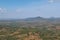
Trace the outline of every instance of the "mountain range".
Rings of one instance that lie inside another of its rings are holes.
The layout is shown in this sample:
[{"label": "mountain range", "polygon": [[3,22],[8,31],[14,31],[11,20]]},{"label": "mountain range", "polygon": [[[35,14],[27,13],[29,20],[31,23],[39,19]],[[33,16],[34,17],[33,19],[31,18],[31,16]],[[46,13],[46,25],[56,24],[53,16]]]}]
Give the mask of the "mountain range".
[{"label": "mountain range", "polygon": [[21,19],[6,19],[2,20],[4,19],[0,20],[0,22],[12,22],[23,21],[32,21],[30,22],[35,21],[44,21],[55,22],[60,22],[60,18],[50,17],[52,18],[44,18],[39,16],[37,17],[33,17]]}]

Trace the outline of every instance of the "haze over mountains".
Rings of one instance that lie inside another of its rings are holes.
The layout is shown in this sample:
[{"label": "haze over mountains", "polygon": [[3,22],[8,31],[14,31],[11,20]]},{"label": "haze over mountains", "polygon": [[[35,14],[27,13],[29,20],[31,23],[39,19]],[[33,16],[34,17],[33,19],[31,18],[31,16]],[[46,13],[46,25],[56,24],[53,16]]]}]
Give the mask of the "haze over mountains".
[{"label": "haze over mountains", "polygon": [[55,22],[60,22],[60,18],[50,17],[52,18],[45,18],[38,16],[37,17],[33,17],[21,19],[0,19],[1,23],[3,21],[7,21],[5,22],[10,21],[10,22],[13,21],[11,22],[22,21],[44,21]]}]

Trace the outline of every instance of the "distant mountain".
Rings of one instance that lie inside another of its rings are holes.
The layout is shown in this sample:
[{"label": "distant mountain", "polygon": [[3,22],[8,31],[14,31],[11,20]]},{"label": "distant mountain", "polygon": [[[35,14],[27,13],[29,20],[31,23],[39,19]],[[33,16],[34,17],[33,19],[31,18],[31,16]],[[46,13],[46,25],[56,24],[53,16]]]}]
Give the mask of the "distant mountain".
[{"label": "distant mountain", "polygon": [[23,19],[26,21],[38,21],[45,20],[45,18],[39,16],[37,17],[29,18]]},{"label": "distant mountain", "polygon": [[33,17],[22,19],[12,19],[4,20],[0,20],[0,22],[15,22],[26,21],[43,21],[54,22],[60,22],[60,18],[50,17],[52,18],[44,18],[39,16],[37,17]]}]

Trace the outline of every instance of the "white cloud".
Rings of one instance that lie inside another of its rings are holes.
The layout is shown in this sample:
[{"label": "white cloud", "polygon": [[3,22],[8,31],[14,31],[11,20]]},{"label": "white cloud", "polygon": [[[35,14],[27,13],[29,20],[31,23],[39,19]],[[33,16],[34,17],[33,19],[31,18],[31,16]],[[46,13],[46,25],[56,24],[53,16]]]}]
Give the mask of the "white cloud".
[{"label": "white cloud", "polygon": [[21,13],[22,11],[22,9],[18,8],[20,9],[16,9],[17,14],[18,13]]},{"label": "white cloud", "polygon": [[30,13],[35,12],[40,10],[35,7],[36,8],[31,7],[33,8],[27,7],[29,8],[20,8],[16,9],[16,13]]},{"label": "white cloud", "polygon": [[55,1],[53,0],[48,0],[49,3],[53,3]]},{"label": "white cloud", "polygon": [[7,9],[5,8],[0,8],[0,13],[7,13]]},{"label": "white cloud", "polygon": [[60,2],[60,0],[48,0],[49,3],[53,3]]}]

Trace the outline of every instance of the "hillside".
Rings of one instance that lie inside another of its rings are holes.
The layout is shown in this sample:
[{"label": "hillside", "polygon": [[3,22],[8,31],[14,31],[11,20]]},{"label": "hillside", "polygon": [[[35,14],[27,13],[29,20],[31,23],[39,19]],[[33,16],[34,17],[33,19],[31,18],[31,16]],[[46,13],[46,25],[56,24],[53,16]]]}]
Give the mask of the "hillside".
[{"label": "hillside", "polygon": [[21,19],[7,20],[0,20],[0,40],[60,40],[60,18],[48,18],[38,17],[34,17],[32,18]]}]

